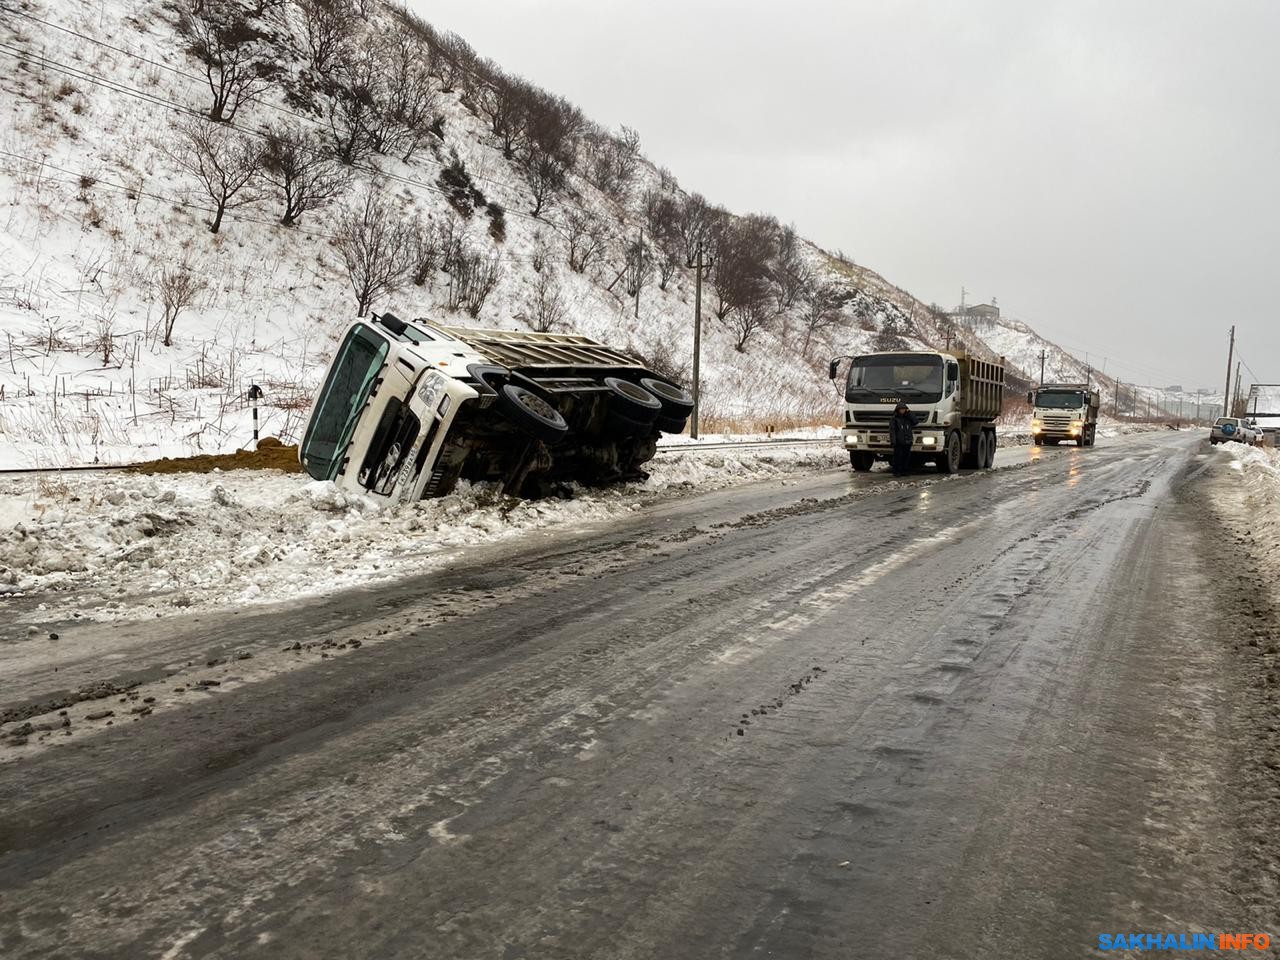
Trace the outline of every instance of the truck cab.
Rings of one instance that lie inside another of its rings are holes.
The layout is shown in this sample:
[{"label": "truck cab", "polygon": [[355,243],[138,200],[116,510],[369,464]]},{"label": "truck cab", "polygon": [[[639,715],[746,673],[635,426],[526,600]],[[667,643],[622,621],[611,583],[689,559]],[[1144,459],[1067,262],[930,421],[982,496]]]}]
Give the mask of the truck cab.
[{"label": "truck cab", "polygon": [[1028,394],[1028,402],[1033,407],[1030,425],[1033,443],[1055,445],[1064,440],[1072,440],[1079,446],[1091,446],[1095,443],[1100,401],[1099,393],[1086,384],[1045,384]]},{"label": "truck cab", "polygon": [[646,477],[640,466],[654,455],[659,433],[682,431],[693,401],[684,390],[648,370],[635,359],[589,339],[572,335],[457,328],[385,314],[353,322],[345,333],[317,393],[299,449],[300,462],[309,476],[385,502],[408,502],[449,493],[460,480],[497,482],[505,492],[534,497],[571,481],[589,485]]},{"label": "truck cab", "polygon": [[995,422],[1003,404],[1004,364],[965,354],[924,351],[886,351],[832,359],[829,377],[836,382],[842,362],[849,361],[844,387],[843,440],[855,471],[869,471],[877,460],[887,460],[892,453],[888,427],[897,405],[905,402],[916,419],[911,459],[918,464],[933,463],[940,472],[953,473],[962,467],[986,469],[993,464],[997,442]]}]

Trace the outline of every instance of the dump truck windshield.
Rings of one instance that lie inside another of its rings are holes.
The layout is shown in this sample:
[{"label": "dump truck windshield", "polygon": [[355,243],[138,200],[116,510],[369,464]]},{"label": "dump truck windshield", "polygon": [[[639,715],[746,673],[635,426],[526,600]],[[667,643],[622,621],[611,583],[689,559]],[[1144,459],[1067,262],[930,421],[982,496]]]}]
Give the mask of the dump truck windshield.
[{"label": "dump truck windshield", "polygon": [[850,402],[889,395],[936,401],[941,398],[943,374],[943,358],[905,354],[887,354],[855,358],[850,369],[846,399]]},{"label": "dump truck windshield", "polygon": [[1038,391],[1036,395],[1035,406],[1040,408],[1051,409],[1073,409],[1081,407],[1085,404],[1084,395],[1078,391]]},{"label": "dump truck windshield", "polygon": [[308,474],[316,479],[329,480],[334,478],[356,423],[389,350],[388,340],[362,323],[351,330],[342,344],[329,376],[321,390],[301,450],[303,464]]}]

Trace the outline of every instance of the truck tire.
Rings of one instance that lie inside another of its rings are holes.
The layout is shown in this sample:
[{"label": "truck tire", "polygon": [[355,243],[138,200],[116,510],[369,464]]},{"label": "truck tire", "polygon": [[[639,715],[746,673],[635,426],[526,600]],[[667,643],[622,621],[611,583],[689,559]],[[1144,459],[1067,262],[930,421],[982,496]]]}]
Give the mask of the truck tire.
[{"label": "truck tire", "polygon": [[1076,438],[1076,445],[1078,448],[1082,448],[1087,445],[1087,437],[1086,433],[1082,431],[1080,435]]},{"label": "truck tire", "polygon": [[568,432],[568,426],[562,415],[548,401],[522,386],[508,383],[504,385],[498,393],[497,407],[502,416],[528,436],[547,444],[554,444],[564,439]]},{"label": "truck tire", "polygon": [[984,469],[989,469],[993,467],[998,443],[997,431],[993,428],[987,432],[988,438],[986,457]]},{"label": "truck tire", "polygon": [[610,409],[606,412],[605,425],[606,436],[617,438],[630,438],[646,436],[662,428],[657,425],[656,420],[641,422],[616,409]]},{"label": "truck tire", "polygon": [[652,378],[642,378],[639,382],[640,386],[658,399],[661,405],[661,416],[673,419],[686,420],[691,413],[694,405],[692,396],[682,388],[666,382]]},{"label": "truck tire", "polygon": [[857,472],[868,472],[872,470],[875,460],[874,454],[869,452],[855,450],[849,452],[852,469]]},{"label": "truck tire", "polygon": [[687,425],[687,418],[682,416],[667,416],[661,413],[654,422],[654,426],[659,430],[664,433],[676,435],[683,433]]},{"label": "truck tire", "polygon": [[969,438],[970,442],[967,451],[964,451],[961,456],[961,467],[964,469],[978,469],[981,465],[981,458],[983,454],[981,447],[980,434]]},{"label": "truck tire", "polygon": [[961,463],[961,444],[959,432],[952,431],[946,437],[943,448],[936,461],[936,467],[939,472],[945,474],[954,474],[959,471]]},{"label": "truck tire", "polygon": [[662,405],[658,398],[638,384],[615,377],[605,377],[602,383],[610,393],[610,410],[619,414],[629,420],[648,425],[653,423],[662,410]]},{"label": "truck tire", "polygon": [[1037,446],[1042,446],[1045,444],[1045,440],[1042,435],[1038,435],[1032,434],[1032,445]]}]

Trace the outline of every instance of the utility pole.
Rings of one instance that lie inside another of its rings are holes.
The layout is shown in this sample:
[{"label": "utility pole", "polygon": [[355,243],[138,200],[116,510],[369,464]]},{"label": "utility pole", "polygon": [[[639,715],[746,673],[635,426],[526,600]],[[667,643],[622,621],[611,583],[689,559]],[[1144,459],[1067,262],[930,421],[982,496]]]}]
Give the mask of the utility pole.
[{"label": "utility pole", "polygon": [[1226,384],[1224,390],[1224,405],[1223,416],[1230,416],[1231,373],[1231,365],[1233,360],[1234,352],[1235,326],[1233,324],[1230,330],[1230,339],[1226,375]]},{"label": "utility pole", "polygon": [[636,256],[637,260],[634,277],[635,281],[635,301],[634,316],[639,320],[641,280],[645,266],[644,261],[643,230],[639,230],[636,249]]},{"label": "utility pole", "polygon": [[1046,357],[1046,349],[1042,348],[1040,356],[1040,373],[1039,384],[1042,388],[1044,385],[1044,380]]},{"label": "utility pole", "polygon": [[692,385],[693,407],[689,422],[691,439],[699,439],[700,393],[701,299],[703,274],[714,265],[714,260],[704,257],[703,242],[698,240],[695,257],[695,305]]},{"label": "utility pole", "polygon": [[1119,413],[1120,399],[1123,383],[1122,381],[1116,380],[1115,385],[1115,394],[1113,406],[1113,418],[1118,419]]},{"label": "utility pole", "polygon": [[1241,367],[1242,361],[1237,361],[1236,369],[1235,388],[1232,395],[1232,402],[1231,409],[1227,415],[1229,416],[1234,415],[1235,410],[1240,403],[1241,391]]}]

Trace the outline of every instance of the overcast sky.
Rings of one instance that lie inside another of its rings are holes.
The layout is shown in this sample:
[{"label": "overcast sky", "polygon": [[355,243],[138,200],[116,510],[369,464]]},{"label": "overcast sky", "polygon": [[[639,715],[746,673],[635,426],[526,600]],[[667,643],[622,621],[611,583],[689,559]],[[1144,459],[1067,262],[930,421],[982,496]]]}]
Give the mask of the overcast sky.
[{"label": "overcast sky", "polygon": [[428,21],[464,35],[481,54],[579,104],[595,121],[638,128],[646,155],[673,171],[683,186],[739,212],[768,211],[823,246],[843,251],[924,299],[954,306],[964,285],[974,301],[991,299],[1056,341],[1128,380],[1221,387],[1229,325],[1237,322],[1245,361],[1264,382],[1280,382],[1280,332],[1271,285],[1280,251],[1280,7],[1276,0],[1063,0],[757,2],[748,0],[409,0]]}]

